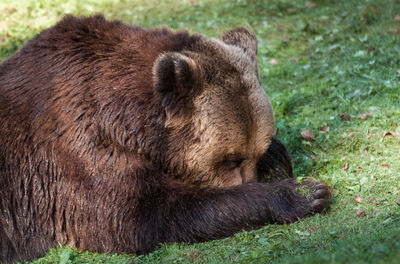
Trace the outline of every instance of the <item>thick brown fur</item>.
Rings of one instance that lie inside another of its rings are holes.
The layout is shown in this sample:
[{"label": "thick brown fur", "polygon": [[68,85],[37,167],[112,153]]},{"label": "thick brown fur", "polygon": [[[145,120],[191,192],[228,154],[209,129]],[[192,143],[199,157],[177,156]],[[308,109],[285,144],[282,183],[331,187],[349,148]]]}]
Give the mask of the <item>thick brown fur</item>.
[{"label": "thick brown fur", "polygon": [[[82,18],[66,16],[60,23],[36,36],[0,66],[0,262],[24,261],[39,257],[60,243],[80,249],[103,252],[147,253],[163,242],[195,242],[223,238],[242,230],[270,223],[288,223],[328,208],[331,194],[329,188],[321,182],[305,181],[301,184],[292,178],[292,168],[285,148],[273,135],[273,118],[270,104],[259,83],[256,58],[257,41],[253,33],[244,28],[228,31],[223,37],[223,41],[207,39],[199,35],[189,35],[186,31],[174,32],[166,28],[151,30],[128,26],[118,21],[107,21],[101,16]],[[311,192],[308,196],[298,190],[304,186]]]}]

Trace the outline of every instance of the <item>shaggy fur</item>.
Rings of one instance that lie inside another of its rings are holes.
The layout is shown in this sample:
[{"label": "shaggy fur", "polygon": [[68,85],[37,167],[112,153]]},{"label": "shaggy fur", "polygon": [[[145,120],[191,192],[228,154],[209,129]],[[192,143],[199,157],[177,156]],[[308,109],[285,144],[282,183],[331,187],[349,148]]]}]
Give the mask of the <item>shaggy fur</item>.
[{"label": "shaggy fur", "polygon": [[[256,58],[257,42],[253,33],[242,28],[226,32],[222,41],[207,39],[199,35],[190,35],[186,32],[173,32],[166,28],[150,30],[125,25],[118,21],[107,21],[101,16],[82,18],[67,16],[55,26],[40,33],[0,66],[0,262],[24,261],[42,256],[59,243],[83,250],[106,252],[146,253],[152,250],[162,242],[196,242],[222,238],[243,230],[269,223],[288,223],[328,208],[331,195],[329,188],[321,182],[305,181],[301,184],[292,178],[291,163],[284,146],[273,137],[274,123],[270,104],[259,83]],[[298,187],[308,188],[310,193],[306,198]]]}]

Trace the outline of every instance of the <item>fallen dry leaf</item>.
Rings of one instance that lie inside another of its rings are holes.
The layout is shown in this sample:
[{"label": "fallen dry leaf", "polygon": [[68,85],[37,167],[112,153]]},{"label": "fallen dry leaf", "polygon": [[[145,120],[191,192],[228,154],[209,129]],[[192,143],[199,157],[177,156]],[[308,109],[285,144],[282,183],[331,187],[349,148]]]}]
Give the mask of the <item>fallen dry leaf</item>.
[{"label": "fallen dry leaf", "polygon": [[278,64],[278,60],[274,58],[273,58],[268,62],[271,64]]},{"label": "fallen dry leaf", "polygon": [[397,138],[399,137],[399,133],[393,132],[386,132],[383,137],[385,138],[383,139],[385,139],[393,137]]},{"label": "fallen dry leaf", "polygon": [[356,170],[357,173],[361,173],[363,171],[363,167],[362,166],[358,166],[360,167]]},{"label": "fallen dry leaf", "polygon": [[375,207],[383,205],[385,201],[385,199],[379,199],[378,201],[377,199],[373,205]]},{"label": "fallen dry leaf", "polygon": [[340,113],[339,116],[341,119],[347,121],[351,119],[351,116],[349,114],[345,113]]},{"label": "fallen dry leaf", "polygon": [[358,203],[362,203],[363,201],[363,199],[359,196],[355,196],[354,199],[355,202]]},{"label": "fallen dry leaf", "polygon": [[5,10],[7,13],[11,14],[17,11],[18,10],[14,7],[6,7]]},{"label": "fallen dry leaf", "polygon": [[400,14],[396,14],[398,15],[395,15],[394,20],[396,21],[400,21]]},{"label": "fallen dry leaf", "polygon": [[372,197],[368,199],[368,202],[375,202],[376,200],[376,198]]},{"label": "fallen dry leaf", "polygon": [[385,200],[386,199],[381,199],[377,201],[376,205],[383,205]]},{"label": "fallen dry leaf", "polygon": [[329,126],[323,125],[325,126],[320,127],[319,129],[321,133],[327,133],[329,130],[330,129]]},{"label": "fallen dry leaf", "polygon": [[342,169],[343,171],[347,171],[349,167],[349,162],[345,162],[345,163]]},{"label": "fallen dry leaf", "polygon": [[346,158],[346,156],[342,156],[340,160],[340,161],[344,161]]},{"label": "fallen dry leaf", "polygon": [[371,115],[373,114],[366,112],[361,113],[358,117],[360,120],[365,120],[373,116]]},{"label": "fallen dry leaf", "polygon": [[308,129],[304,130],[301,133],[302,138],[309,142],[310,142],[315,140],[315,135]]},{"label": "fallen dry leaf", "polygon": [[310,157],[313,161],[314,160],[316,159],[316,156],[313,154],[311,154]]},{"label": "fallen dry leaf", "polygon": [[305,4],[306,7],[308,8],[312,8],[316,7],[316,4],[310,1],[307,1]]},{"label": "fallen dry leaf", "polygon": [[380,165],[382,166],[380,167],[385,168],[389,168],[389,164],[384,163]]},{"label": "fallen dry leaf", "polygon": [[361,210],[358,210],[356,214],[357,214],[358,217],[362,217],[366,216],[366,215],[365,211]]}]

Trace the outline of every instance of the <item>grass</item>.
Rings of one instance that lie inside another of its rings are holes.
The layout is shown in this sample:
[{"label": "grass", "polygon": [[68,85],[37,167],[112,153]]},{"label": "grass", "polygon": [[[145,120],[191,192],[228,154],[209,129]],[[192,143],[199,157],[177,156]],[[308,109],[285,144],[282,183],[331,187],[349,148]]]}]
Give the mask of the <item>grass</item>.
[{"label": "grass", "polygon": [[[0,60],[4,60],[42,29],[50,27],[65,13],[80,15],[103,13],[109,18],[116,18],[131,24],[137,24],[147,27],[156,27],[164,24],[176,29],[186,28],[193,32],[202,33],[210,37],[217,37],[225,30],[238,26],[245,26],[253,30],[259,38],[259,64],[264,87],[269,95],[274,107],[280,137],[288,147],[293,159],[296,177],[310,176],[327,181],[335,189],[335,197],[329,214],[310,217],[290,225],[267,225],[257,230],[239,233],[228,239],[192,245],[168,244],[146,256],[95,254],[61,247],[50,251],[47,256],[31,263],[277,263],[398,263],[400,256],[400,136],[400,53],[400,22],[394,18],[400,11],[400,3],[396,0],[316,0],[312,2],[301,0],[220,1],[202,0],[181,1],[173,0],[166,1],[90,0],[28,0],[24,1],[4,0],[0,3]],[[300,132],[309,128],[317,137],[312,143],[302,140]],[[357,117],[365,111],[373,116],[363,121]],[[352,117],[348,122],[339,117],[339,113],[347,113]],[[323,133],[318,129],[323,126],[328,126],[330,131]],[[354,201],[355,195],[363,198],[361,203]]]}]

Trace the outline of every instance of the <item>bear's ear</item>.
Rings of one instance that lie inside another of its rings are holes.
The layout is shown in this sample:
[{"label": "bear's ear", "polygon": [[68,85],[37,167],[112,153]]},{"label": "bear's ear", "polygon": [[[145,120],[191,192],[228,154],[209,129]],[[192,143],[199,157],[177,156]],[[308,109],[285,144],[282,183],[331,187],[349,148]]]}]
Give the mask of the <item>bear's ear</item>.
[{"label": "bear's ear", "polygon": [[251,31],[245,28],[241,27],[240,27],[228,31],[223,34],[222,39],[226,44],[233,45],[239,47],[245,51],[251,58],[255,59],[255,58],[257,54],[257,39],[255,34]]},{"label": "bear's ear", "polygon": [[190,109],[192,101],[192,97],[199,83],[199,73],[197,63],[190,58],[180,53],[174,52],[168,52],[159,56],[155,62],[153,68],[153,75],[156,91],[160,97],[162,106],[163,106],[166,112],[168,120],[176,119],[185,115]]}]

